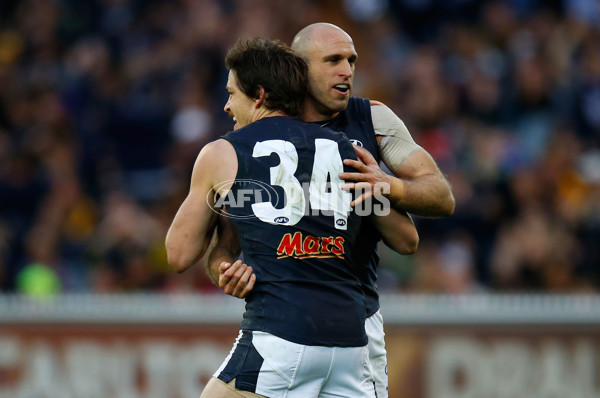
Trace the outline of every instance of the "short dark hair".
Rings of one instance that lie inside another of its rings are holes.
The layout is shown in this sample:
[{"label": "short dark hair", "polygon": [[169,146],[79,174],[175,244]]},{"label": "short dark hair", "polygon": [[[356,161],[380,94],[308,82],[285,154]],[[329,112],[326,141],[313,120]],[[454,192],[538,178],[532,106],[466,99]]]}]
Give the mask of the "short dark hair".
[{"label": "short dark hair", "polygon": [[306,62],[292,51],[287,45],[277,40],[261,38],[253,38],[249,39],[240,39],[228,52],[225,59],[225,67],[234,73],[241,91],[250,98],[256,98],[259,94],[261,86],[265,91],[265,108],[272,110],[279,110],[290,116],[298,116],[308,91],[308,68]]}]

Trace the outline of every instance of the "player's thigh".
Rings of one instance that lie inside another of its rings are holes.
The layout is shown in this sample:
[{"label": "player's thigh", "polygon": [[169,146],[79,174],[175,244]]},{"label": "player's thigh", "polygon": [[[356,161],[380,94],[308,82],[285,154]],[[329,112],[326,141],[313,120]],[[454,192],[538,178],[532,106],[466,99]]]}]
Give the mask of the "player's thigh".
[{"label": "player's thigh", "polygon": [[318,398],[350,397],[357,398],[376,398],[374,381],[368,353],[368,348],[366,347],[335,347],[335,359],[332,364],[331,370],[329,376],[320,393]]},{"label": "player's thigh", "polygon": [[245,391],[237,391],[232,383],[227,384],[224,382],[214,377],[212,377],[203,391],[200,398],[240,398],[244,397],[251,398],[264,398],[264,396]]}]

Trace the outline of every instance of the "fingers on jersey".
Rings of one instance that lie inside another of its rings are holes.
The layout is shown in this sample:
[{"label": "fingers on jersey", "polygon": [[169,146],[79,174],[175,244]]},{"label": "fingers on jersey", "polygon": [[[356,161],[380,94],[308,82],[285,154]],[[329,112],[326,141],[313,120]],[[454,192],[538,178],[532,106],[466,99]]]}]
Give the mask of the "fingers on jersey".
[{"label": "fingers on jersey", "polygon": [[358,172],[346,172],[338,174],[340,179],[358,182],[368,182],[374,187],[379,184],[385,184],[387,187],[377,189],[384,191],[389,188],[391,181],[391,176],[386,173],[381,169],[373,156],[365,149],[355,145],[354,148],[359,160],[347,159],[343,160],[345,165],[355,168]]},{"label": "fingers on jersey", "polygon": [[342,189],[349,191],[354,190],[356,195],[354,200],[351,204],[353,207],[371,197],[375,195],[384,195],[390,192],[392,177],[382,170],[373,156],[365,149],[355,145],[354,148],[359,160],[347,159],[343,160],[345,165],[355,168],[358,172],[348,172],[340,173],[339,177],[344,180],[354,181],[354,183],[347,183],[342,185]]},{"label": "fingers on jersey", "polygon": [[252,268],[240,260],[238,260],[232,264],[224,262],[219,266],[219,270],[220,274],[219,279],[219,286],[223,289],[226,294],[240,298],[245,298],[252,290],[256,280],[256,276],[253,272]]},{"label": "fingers on jersey", "polygon": [[370,152],[366,149],[357,145],[353,145],[353,146],[358,158],[365,164],[368,165],[378,165],[377,161],[376,160]]}]

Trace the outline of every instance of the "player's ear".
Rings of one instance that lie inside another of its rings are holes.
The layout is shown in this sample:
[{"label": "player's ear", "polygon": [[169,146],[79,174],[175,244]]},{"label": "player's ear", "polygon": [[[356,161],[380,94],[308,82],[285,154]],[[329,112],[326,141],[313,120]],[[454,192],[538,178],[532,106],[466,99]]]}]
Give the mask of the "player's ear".
[{"label": "player's ear", "polygon": [[259,90],[257,96],[254,98],[255,102],[257,108],[261,106],[263,104],[266,94],[266,93],[265,89],[261,86],[259,86]]}]

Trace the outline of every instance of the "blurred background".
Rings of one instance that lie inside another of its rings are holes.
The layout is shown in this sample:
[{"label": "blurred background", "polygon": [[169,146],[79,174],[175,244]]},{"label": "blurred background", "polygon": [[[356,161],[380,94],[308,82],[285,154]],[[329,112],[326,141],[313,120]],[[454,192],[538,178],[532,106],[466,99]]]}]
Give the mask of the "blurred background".
[{"label": "blurred background", "polygon": [[[382,247],[380,286],[383,295],[429,294],[485,296],[499,294],[596,294],[600,287],[600,3],[596,0],[144,0],[0,0],[0,296],[55,297],[79,294],[221,295],[199,265],[178,276],[168,269],[163,238],[177,209],[187,193],[192,165],[201,147],[231,129],[232,122],[223,111],[227,74],[222,61],[228,48],[240,37],[264,36],[290,43],[297,30],[320,20],[337,24],[353,37],[358,56],[353,94],[383,101],[403,119],[416,141],[433,156],[452,184],[456,201],[455,215],[445,219],[415,218],[422,243],[414,256],[400,256]],[[422,386],[412,397],[525,397],[519,393],[454,395],[447,391],[425,393]],[[29,344],[24,342],[0,345],[0,368]],[[6,390],[19,397],[47,396],[24,392],[5,381]],[[29,317],[4,317],[4,322],[31,322],[44,311]],[[403,336],[404,347],[415,347],[413,334]],[[410,372],[429,377],[416,364]],[[228,348],[232,331],[220,343]],[[24,375],[12,368],[13,381]],[[211,366],[220,364],[221,351]],[[592,381],[600,377],[593,367]],[[18,339],[28,334],[19,328]]]},{"label": "blurred background", "polygon": [[222,106],[226,103],[224,53],[240,37],[259,35],[290,42],[297,31],[315,20],[336,23],[353,36],[358,54],[354,94],[383,101],[404,120],[416,141],[431,153],[452,184],[457,203],[455,215],[443,220],[416,219],[422,241],[417,255],[403,258],[383,250],[381,289],[388,292],[402,291],[462,293],[477,291],[535,291],[554,292],[597,291],[600,286],[600,4],[594,0],[535,1],[431,0],[331,0],[327,1],[193,0],[166,1],[102,0],[2,0],[0,12],[0,290],[27,293],[40,288],[60,292],[214,292],[200,266],[179,277],[167,268],[163,242],[165,233],[188,188],[191,167],[200,148],[233,127]]}]

